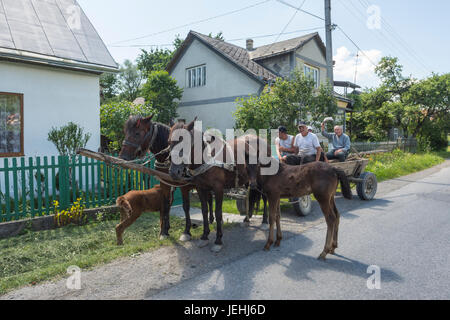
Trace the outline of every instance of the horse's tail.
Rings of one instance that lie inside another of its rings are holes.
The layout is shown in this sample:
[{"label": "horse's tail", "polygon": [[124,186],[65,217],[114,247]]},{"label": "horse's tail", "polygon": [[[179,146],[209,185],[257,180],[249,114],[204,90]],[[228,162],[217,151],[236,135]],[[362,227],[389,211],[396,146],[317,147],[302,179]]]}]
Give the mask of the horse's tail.
[{"label": "horse's tail", "polygon": [[342,193],[345,198],[351,200],[353,196],[348,178],[346,174],[343,170],[337,168],[333,168],[338,177],[339,180],[341,184]]},{"label": "horse's tail", "polygon": [[130,217],[133,210],[131,205],[127,199],[125,197],[121,196],[122,197],[118,197],[116,201],[116,205],[121,209],[121,211],[128,215]]}]

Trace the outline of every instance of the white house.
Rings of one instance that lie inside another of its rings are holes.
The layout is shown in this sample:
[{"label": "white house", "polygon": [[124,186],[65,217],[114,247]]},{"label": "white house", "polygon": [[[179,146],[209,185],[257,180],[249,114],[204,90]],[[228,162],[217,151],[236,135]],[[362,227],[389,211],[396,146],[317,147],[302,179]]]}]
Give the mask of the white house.
[{"label": "white house", "polygon": [[59,127],[71,121],[83,127],[85,131],[92,135],[86,148],[96,150],[100,145],[100,114],[99,78],[103,72],[117,72],[118,66],[108,51],[102,40],[78,4],[75,0],[0,0],[0,157],[33,156],[57,155],[57,151],[53,144],[47,140],[48,133],[52,127]]},{"label": "white house", "polygon": [[[180,118],[189,121],[196,117],[203,121],[204,128],[211,127],[219,129],[223,132],[228,128],[233,128],[235,123],[233,115],[237,107],[235,102],[236,98],[260,94],[267,83],[272,82],[281,77],[285,78],[290,76],[294,70],[299,70],[312,77],[317,86],[327,81],[326,72],[326,48],[318,33],[314,33],[256,48],[253,47],[253,40],[247,39],[246,48],[241,47],[192,31],[188,35],[182,46],[175,54],[166,70],[177,80],[178,85],[185,90],[179,106],[178,112]],[[336,95],[341,114],[347,111],[351,101],[342,96]]]}]

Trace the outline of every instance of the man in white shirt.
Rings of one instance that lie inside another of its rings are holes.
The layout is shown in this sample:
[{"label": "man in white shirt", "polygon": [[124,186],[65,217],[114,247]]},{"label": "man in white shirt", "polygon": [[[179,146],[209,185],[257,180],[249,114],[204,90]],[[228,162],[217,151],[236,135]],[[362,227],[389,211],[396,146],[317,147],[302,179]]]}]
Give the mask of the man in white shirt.
[{"label": "man in white shirt", "polygon": [[318,161],[322,161],[327,162],[324,152],[320,145],[317,137],[314,133],[308,132],[308,128],[305,122],[300,122],[298,127],[300,132],[295,138],[292,143],[292,147],[294,147],[297,155],[291,155],[286,158],[286,163],[290,165],[299,165],[311,162]]},{"label": "man in white shirt", "polygon": [[276,152],[279,160],[285,163],[287,156],[296,154],[296,149],[292,145],[294,138],[292,135],[287,134],[287,129],[283,126],[278,127],[279,135],[275,140]]}]

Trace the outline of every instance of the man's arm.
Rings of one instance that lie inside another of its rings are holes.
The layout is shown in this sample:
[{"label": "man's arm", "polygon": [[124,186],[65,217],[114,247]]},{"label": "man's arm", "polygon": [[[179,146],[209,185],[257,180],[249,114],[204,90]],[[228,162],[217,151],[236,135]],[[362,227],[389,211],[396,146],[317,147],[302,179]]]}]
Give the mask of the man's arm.
[{"label": "man's arm", "polygon": [[351,145],[350,138],[346,135],[344,135],[344,146],[343,150],[345,150],[345,152],[349,152]]},{"label": "man's arm", "polygon": [[320,161],[320,158],[323,150],[320,146],[315,149],[317,150],[316,157],[316,162]]},{"label": "man's arm", "polygon": [[322,130],[321,134],[325,137],[329,139],[332,139],[333,138],[333,134],[327,133],[325,129],[325,125],[323,122],[321,125]]}]

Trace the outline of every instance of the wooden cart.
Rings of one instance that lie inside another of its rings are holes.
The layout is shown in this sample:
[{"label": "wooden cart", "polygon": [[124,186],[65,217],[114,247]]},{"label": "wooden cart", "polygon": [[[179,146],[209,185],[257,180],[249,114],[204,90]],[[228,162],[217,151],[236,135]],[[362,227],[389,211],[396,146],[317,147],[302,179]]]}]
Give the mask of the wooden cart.
[{"label": "wooden cart", "polygon": [[[350,160],[352,161],[329,163],[333,166],[343,170],[346,174],[350,182],[356,183],[356,187],[357,193],[361,200],[372,200],[376,194],[377,188],[377,181],[376,177],[373,173],[364,171],[369,161],[370,160],[365,159]],[[281,204],[289,203],[292,204],[294,209],[299,216],[306,216],[312,211],[312,203],[311,196],[309,195],[300,198],[290,199],[286,201],[281,200]],[[248,201],[245,195],[237,195],[232,198],[235,198],[237,207],[241,215],[246,215],[248,211]]]}]

